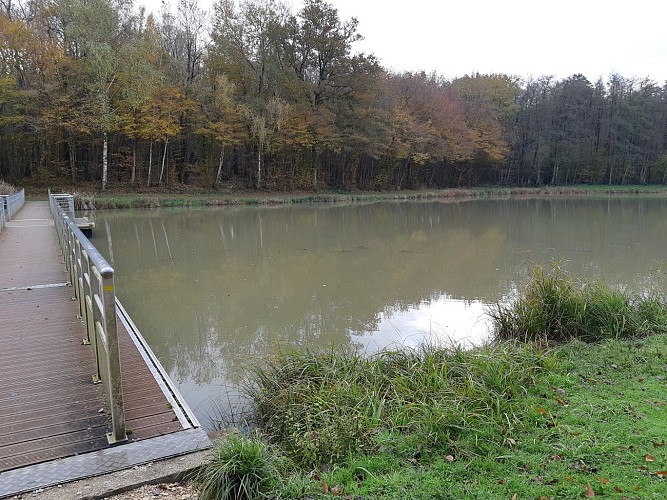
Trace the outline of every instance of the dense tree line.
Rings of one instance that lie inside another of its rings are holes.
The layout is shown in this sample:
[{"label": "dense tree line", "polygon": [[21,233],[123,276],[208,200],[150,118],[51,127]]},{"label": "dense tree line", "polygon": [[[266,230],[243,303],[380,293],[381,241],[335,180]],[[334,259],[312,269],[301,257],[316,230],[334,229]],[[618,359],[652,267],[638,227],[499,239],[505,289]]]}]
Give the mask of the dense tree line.
[{"label": "dense tree line", "polygon": [[333,6],[322,0],[308,0],[297,14],[276,0],[217,1],[209,18],[194,0],[179,0],[175,13],[165,10],[158,16],[148,15],[129,0],[0,0],[0,178],[15,182],[27,176],[43,182],[82,181],[146,186],[179,183],[265,189],[406,189],[497,184],[528,185],[580,183],[665,183],[667,179],[667,86],[614,74],[593,84],[580,74],[561,80],[548,77],[526,80],[506,75],[472,75],[450,80],[429,73],[388,73],[373,55],[355,53],[353,44],[360,39],[356,19],[342,20]]}]

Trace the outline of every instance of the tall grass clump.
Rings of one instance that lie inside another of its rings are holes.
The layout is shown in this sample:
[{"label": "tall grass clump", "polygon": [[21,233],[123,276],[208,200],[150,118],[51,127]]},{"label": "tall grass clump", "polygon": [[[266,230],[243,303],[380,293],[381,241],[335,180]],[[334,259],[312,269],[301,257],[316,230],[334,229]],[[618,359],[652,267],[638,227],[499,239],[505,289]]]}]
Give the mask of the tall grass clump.
[{"label": "tall grass clump", "polygon": [[229,499],[240,500],[264,498],[265,494],[278,481],[279,473],[276,464],[277,456],[258,436],[246,437],[237,432],[230,434],[223,440],[217,442],[208,461],[201,467],[196,478],[201,490],[200,497],[205,500],[224,500]]},{"label": "tall grass clump", "polygon": [[307,468],[344,462],[358,452],[371,454],[380,449],[391,449],[396,455],[411,457],[417,454],[446,454],[473,455],[494,449],[509,438],[518,419],[514,399],[523,393],[543,368],[548,355],[527,345],[513,346],[506,345],[467,350],[429,346],[397,351],[385,351],[368,358],[357,352],[297,353],[286,354],[256,369],[253,384],[249,390],[260,429],[295,462]]},{"label": "tall grass clump", "polygon": [[4,181],[0,180],[0,195],[10,195],[15,193],[19,191],[18,190],[15,186]]},{"label": "tall grass clump", "polygon": [[514,339],[522,341],[542,341],[562,343],[575,339],[590,343],[604,340],[637,337],[667,331],[667,308],[663,298],[658,295],[643,296],[612,288],[602,283],[583,284],[568,274],[555,263],[549,273],[539,266],[534,268],[532,277],[516,302],[508,304],[497,303],[488,311],[493,323],[496,338],[500,340]]}]

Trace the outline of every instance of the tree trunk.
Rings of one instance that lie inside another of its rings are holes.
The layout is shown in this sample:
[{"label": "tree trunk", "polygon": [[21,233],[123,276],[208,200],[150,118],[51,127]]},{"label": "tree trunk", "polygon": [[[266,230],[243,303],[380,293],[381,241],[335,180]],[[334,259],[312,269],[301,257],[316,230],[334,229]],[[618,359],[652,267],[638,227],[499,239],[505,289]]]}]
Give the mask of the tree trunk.
[{"label": "tree trunk", "polygon": [[222,145],[219,159],[219,163],[216,175],[215,184],[216,188],[219,184],[221,179],[221,173],[223,165],[225,148],[224,145]]},{"label": "tree trunk", "polygon": [[558,169],[559,165],[557,164],[560,162],[556,161],[554,163],[552,174],[551,185],[555,185],[558,174]]},{"label": "tree trunk", "polygon": [[313,190],[317,192],[318,186],[318,176],[319,162],[319,158],[316,151],[314,147],[313,147],[311,151],[313,164]]},{"label": "tree trunk", "polygon": [[153,140],[150,141],[149,152],[149,163],[147,175],[147,187],[150,187],[151,175],[152,166],[153,146]]},{"label": "tree trunk", "polygon": [[164,149],[163,154],[161,168],[160,173],[159,180],[158,184],[161,185],[162,183],[163,176],[165,167],[166,156],[169,139],[167,138],[165,141]]},{"label": "tree trunk", "polygon": [[257,173],[256,188],[260,188],[261,184],[262,166],[262,155],[261,148],[258,148],[258,156]]},{"label": "tree trunk", "polygon": [[75,153],[75,149],[73,146],[71,141],[68,141],[67,144],[69,151],[69,158],[71,175],[72,183],[75,184],[76,182],[76,166]]},{"label": "tree trunk", "polygon": [[131,184],[134,184],[136,179],[136,149],[137,143],[136,138],[133,144],[133,160],[131,172]]},{"label": "tree trunk", "polygon": [[102,166],[102,185],[101,187],[103,191],[106,190],[108,177],[108,136],[106,130],[103,134],[103,143]]}]

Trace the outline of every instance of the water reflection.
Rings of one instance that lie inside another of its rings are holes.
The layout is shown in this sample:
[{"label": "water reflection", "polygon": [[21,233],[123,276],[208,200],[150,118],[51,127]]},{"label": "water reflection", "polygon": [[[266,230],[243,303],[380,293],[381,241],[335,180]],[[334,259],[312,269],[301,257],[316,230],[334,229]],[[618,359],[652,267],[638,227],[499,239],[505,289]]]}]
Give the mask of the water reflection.
[{"label": "water reflection", "polygon": [[467,348],[480,345],[489,340],[491,327],[489,319],[485,313],[488,303],[478,300],[463,300],[444,296],[438,299],[425,301],[414,305],[406,311],[400,311],[395,315],[391,310],[380,313],[376,330],[360,334],[352,332],[351,340],[366,353],[372,354],[385,348],[395,349],[406,348],[415,348],[422,344],[446,344],[457,345]]},{"label": "water reflection", "polygon": [[481,315],[486,304],[504,298],[522,282],[534,263],[545,264],[556,258],[575,274],[590,278],[602,277],[613,283],[636,283],[646,279],[647,270],[659,268],[667,240],[667,206],[663,198],[615,198],[611,199],[566,199],[480,200],[456,203],[384,203],[344,206],[251,207],[198,210],[95,212],[97,227],[93,242],[115,265],[120,299],[189,402],[205,420],[210,411],[210,400],[243,377],[244,370],[264,357],[295,346],[323,347],[353,345],[370,353],[389,345],[414,345],[424,340],[447,339],[464,343],[479,343],[489,332]]}]

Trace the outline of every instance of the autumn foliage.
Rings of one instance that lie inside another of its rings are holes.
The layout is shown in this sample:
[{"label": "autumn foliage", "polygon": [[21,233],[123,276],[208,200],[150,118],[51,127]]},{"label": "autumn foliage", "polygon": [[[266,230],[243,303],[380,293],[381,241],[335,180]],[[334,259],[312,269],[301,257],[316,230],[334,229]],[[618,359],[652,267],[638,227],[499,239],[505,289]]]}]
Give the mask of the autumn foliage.
[{"label": "autumn foliage", "polygon": [[666,89],[648,80],[637,81],[614,75],[593,84],[579,74],[560,81],[547,77],[528,80],[506,75],[468,75],[450,80],[426,72],[398,73],[387,71],[373,55],[355,52],[355,43],[361,38],[356,19],[341,19],[333,5],[321,0],[307,0],[296,14],[277,0],[219,1],[213,5],[210,21],[195,0],[178,0],[175,13],[165,9],[156,17],[127,3],[104,0],[38,0],[2,3],[0,25],[0,177],[12,182],[29,177],[33,182],[90,181],[123,185],[187,184],[285,190],[353,189],[376,190],[506,184],[531,185],[574,183],[634,183],[665,182],[667,176]]}]

